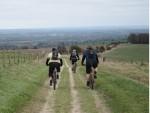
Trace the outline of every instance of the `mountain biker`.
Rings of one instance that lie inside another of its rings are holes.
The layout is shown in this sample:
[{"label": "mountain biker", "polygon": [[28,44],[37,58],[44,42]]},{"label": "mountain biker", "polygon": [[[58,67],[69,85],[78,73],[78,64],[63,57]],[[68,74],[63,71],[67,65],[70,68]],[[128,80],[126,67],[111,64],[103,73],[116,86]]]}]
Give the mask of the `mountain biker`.
[{"label": "mountain biker", "polygon": [[72,63],[72,68],[74,64],[80,59],[76,49],[73,49],[70,56],[70,60]]},{"label": "mountain biker", "polygon": [[62,60],[61,55],[56,48],[52,48],[52,52],[49,53],[47,57],[46,64],[48,67],[49,65],[49,70],[50,84],[51,87],[52,83],[52,75],[55,68],[56,68],[58,73],[57,78],[59,78],[60,67],[63,65],[63,61]]},{"label": "mountain biker", "polygon": [[97,67],[99,63],[98,57],[96,52],[95,52],[91,46],[89,46],[84,52],[82,58],[81,64],[84,65],[84,60],[86,60],[86,72],[87,82],[87,86],[89,86],[89,77],[92,70],[91,70],[93,66],[94,70],[94,77],[96,80],[97,76],[96,75],[97,71]]}]

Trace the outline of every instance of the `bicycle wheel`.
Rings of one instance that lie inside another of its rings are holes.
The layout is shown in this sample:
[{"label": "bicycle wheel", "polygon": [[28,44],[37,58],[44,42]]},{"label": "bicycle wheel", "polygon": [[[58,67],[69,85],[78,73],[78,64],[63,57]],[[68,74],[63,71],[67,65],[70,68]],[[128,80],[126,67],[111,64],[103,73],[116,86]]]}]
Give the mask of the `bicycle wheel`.
[{"label": "bicycle wheel", "polygon": [[94,89],[94,82],[95,81],[91,80],[91,89]]},{"label": "bicycle wheel", "polygon": [[74,73],[76,73],[76,71],[77,63],[73,64],[75,65],[74,68]]},{"label": "bicycle wheel", "polygon": [[57,77],[57,70],[56,67],[53,73],[53,89],[55,90],[56,89]]},{"label": "bicycle wheel", "polygon": [[56,90],[56,81],[54,81],[53,84],[53,89]]},{"label": "bicycle wheel", "polygon": [[92,73],[90,76],[90,82],[89,80],[90,84],[90,88],[93,89],[94,89],[94,79]]},{"label": "bicycle wheel", "polygon": [[53,79],[53,88],[55,91],[56,87],[56,85],[57,81],[56,83],[57,78],[55,77],[58,75],[54,74]]},{"label": "bicycle wheel", "polygon": [[75,64],[73,64],[72,68],[72,72],[75,73]]}]

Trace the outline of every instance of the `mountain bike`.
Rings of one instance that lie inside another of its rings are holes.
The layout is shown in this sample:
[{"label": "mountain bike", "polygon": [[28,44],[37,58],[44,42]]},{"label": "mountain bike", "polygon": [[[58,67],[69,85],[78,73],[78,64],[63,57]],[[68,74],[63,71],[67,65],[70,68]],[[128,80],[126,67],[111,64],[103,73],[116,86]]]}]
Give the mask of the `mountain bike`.
[{"label": "mountain bike", "polygon": [[72,67],[72,69],[73,73],[77,73],[76,72],[77,63],[75,61]]},{"label": "mountain bike", "polygon": [[57,73],[58,74],[56,67],[53,72],[52,81],[54,91],[56,88],[57,80],[57,75],[58,77]]},{"label": "mountain bike", "polygon": [[95,72],[94,74],[94,69],[95,68],[91,67],[91,72],[89,78],[89,87],[92,89],[94,89],[94,82],[95,84],[94,76]]}]

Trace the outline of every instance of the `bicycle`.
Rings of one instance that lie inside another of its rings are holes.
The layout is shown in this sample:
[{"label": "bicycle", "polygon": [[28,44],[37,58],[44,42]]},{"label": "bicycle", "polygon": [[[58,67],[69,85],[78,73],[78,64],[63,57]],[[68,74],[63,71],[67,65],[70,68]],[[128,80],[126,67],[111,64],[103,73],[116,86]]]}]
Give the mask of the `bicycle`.
[{"label": "bicycle", "polygon": [[56,89],[57,79],[57,73],[58,75],[57,70],[55,67],[53,73],[52,77],[53,89],[55,90]]},{"label": "bicycle", "polygon": [[94,76],[95,72],[94,74],[94,69],[95,68],[91,67],[91,70],[89,78],[89,86],[93,91],[94,87],[94,82],[95,84]]},{"label": "bicycle", "polygon": [[[91,67],[91,70],[89,78],[89,86],[93,91],[94,87],[95,79],[94,78],[95,72],[94,74],[94,69],[95,68]],[[83,65],[85,65],[84,63]]]},{"label": "bicycle", "polygon": [[76,72],[77,63],[75,61],[72,67],[72,69],[73,73],[77,73]]}]

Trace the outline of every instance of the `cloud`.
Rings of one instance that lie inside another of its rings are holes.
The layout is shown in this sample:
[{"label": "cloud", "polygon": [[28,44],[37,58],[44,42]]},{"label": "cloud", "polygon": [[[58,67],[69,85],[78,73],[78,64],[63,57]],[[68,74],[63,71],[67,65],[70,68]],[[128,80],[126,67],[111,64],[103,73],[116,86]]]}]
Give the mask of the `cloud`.
[{"label": "cloud", "polygon": [[94,0],[7,0],[3,1],[1,0],[0,3],[0,25],[2,28],[6,27],[58,27],[73,26],[71,27],[78,26],[103,26],[116,25],[120,26],[125,25],[125,26],[140,25],[148,25],[148,0]]}]

